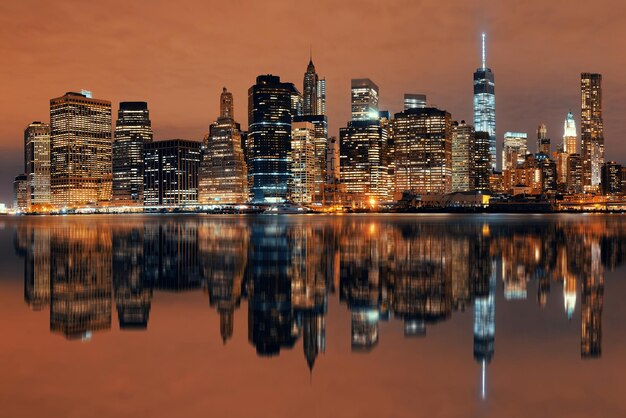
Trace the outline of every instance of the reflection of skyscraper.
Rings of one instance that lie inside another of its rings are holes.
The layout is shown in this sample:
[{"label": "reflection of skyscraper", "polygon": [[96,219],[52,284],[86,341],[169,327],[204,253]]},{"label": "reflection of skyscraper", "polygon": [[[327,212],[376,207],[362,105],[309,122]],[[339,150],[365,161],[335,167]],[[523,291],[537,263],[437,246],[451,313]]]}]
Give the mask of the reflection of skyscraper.
[{"label": "reflection of skyscraper", "polygon": [[48,228],[32,227],[26,228],[26,243],[27,245],[25,257],[24,284],[24,297],[27,304],[34,310],[40,310],[50,304],[50,232]]},{"label": "reflection of skyscraper", "polygon": [[69,227],[65,225],[51,229],[50,240],[51,299],[50,310],[50,331],[60,333],[69,339],[79,338],[88,340],[94,331],[111,328],[111,311],[112,269],[111,256],[112,245],[110,230],[99,225],[81,223]]},{"label": "reflection of skyscraper", "polygon": [[145,279],[154,284],[157,289],[172,291],[183,291],[197,289],[201,286],[201,271],[199,266],[198,241],[198,227],[196,222],[179,219],[175,219],[158,223],[146,222],[144,226],[144,249]]},{"label": "reflection of skyscraper", "polygon": [[246,267],[248,254],[249,234],[247,224],[235,221],[219,222],[203,223],[199,225],[198,236],[199,241],[200,261],[203,271],[203,276],[206,281],[210,306],[216,308],[220,318],[220,334],[224,344],[232,336],[234,328],[234,310],[239,307],[241,296],[243,275]]},{"label": "reflection of skyscraper", "polygon": [[489,151],[490,167],[491,171],[496,170],[496,128],[495,105],[495,88],[494,75],[490,68],[486,67],[485,35],[483,32],[482,37],[482,65],[474,73],[474,103],[474,124],[476,132],[487,132],[489,136]]},{"label": "reflection of skyscraper", "polygon": [[581,308],[581,358],[597,358],[601,356],[602,322],[603,297],[604,289],[604,274],[601,262],[601,249],[598,242],[593,242],[589,249],[588,258],[585,259],[586,264],[583,268],[582,297]]},{"label": "reflection of skyscraper", "polygon": [[144,267],[144,229],[140,226],[134,227],[124,225],[118,228],[112,228],[112,241],[113,245],[112,258],[112,265],[114,293],[120,329],[143,329],[147,328],[152,299],[154,283],[147,278]]},{"label": "reflection of skyscraper", "polygon": [[248,291],[249,295],[248,312],[248,337],[251,344],[255,346],[257,354],[264,356],[277,355],[282,347],[292,348],[295,343],[299,331],[295,325],[293,315],[291,295],[291,278],[290,271],[291,257],[289,231],[285,223],[274,221],[263,221],[253,224],[250,239],[248,273]]},{"label": "reflection of skyscraper", "polygon": [[487,254],[483,253],[485,249],[482,245],[477,248],[478,252],[475,254],[481,257],[482,262],[478,264],[484,267],[474,274],[474,324],[473,328],[474,340],[474,359],[481,364],[482,372],[482,377],[481,394],[484,399],[486,396],[486,365],[490,362],[493,357],[495,348],[495,306],[496,280],[495,267],[493,264],[488,268],[488,263],[485,263]]}]

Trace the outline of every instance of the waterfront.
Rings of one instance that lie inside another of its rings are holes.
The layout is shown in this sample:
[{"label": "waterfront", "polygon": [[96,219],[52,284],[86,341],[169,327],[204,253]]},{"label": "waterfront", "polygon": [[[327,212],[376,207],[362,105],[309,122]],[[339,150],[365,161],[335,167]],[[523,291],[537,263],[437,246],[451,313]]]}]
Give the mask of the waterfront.
[{"label": "waterfront", "polygon": [[626,282],[624,278],[626,218],[619,215],[449,215],[388,215],[220,216],[172,215],[9,217],[0,220],[0,244],[4,250],[0,288],[3,378],[0,387],[0,404],[7,416],[164,416],[447,416],[623,416],[626,412],[621,396],[621,380],[626,371]]}]

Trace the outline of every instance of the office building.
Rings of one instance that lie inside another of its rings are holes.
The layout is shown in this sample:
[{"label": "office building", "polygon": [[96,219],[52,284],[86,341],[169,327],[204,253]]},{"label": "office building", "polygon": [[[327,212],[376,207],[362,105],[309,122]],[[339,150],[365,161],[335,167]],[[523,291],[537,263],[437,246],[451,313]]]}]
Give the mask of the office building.
[{"label": "office building", "polygon": [[489,154],[491,170],[494,171],[496,168],[497,157],[496,156],[496,127],[495,104],[495,90],[494,73],[486,65],[485,33],[482,33],[482,66],[476,70],[473,77],[474,93],[473,105],[474,111],[474,125],[476,132],[487,132],[489,135]]},{"label": "office building", "polygon": [[474,169],[474,163],[475,157],[474,153],[475,139],[474,126],[466,124],[464,120],[459,123],[455,121],[452,123],[451,136],[451,146],[452,164],[451,168],[452,174],[452,192],[474,190],[475,186]]},{"label": "office building", "polygon": [[601,168],[604,161],[604,135],[602,113],[602,78],[601,74],[581,73],[581,125],[583,176],[583,184],[584,192],[591,193],[599,191],[599,187],[601,182]]},{"label": "office building", "polygon": [[25,159],[24,164],[27,177],[28,186],[28,200],[27,205],[29,210],[37,209],[50,204],[50,129],[49,124],[37,121],[30,123],[24,132],[24,155]]},{"label": "office building", "polygon": [[614,161],[610,161],[603,164],[601,174],[601,190],[603,195],[617,195],[622,193],[621,176],[622,166]]},{"label": "office building", "polygon": [[144,206],[174,207],[193,206],[198,204],[198,189],[197,184],[200,155],[200,142],[178,139],[159,141],[144,144]]},{"label": "office building", "polygon": [[568,175],[567,182],[567,192],[574,194],[578,194],[583,193],[583,163],[582,158],[580,154],[571,154],[568,158],[568,167],[567,171]]},{"label": "office building", "polygon": [[328,123],[327,116],[323,115],[302,115],[293,117],[293,123],[309,123],[313,125],[313,134],[314,156],[315,160],[314,167],[315,188],[313,198],[314,202],[324,202],[324,188],[326,176],[327,165],[326,158],[328,143]]},{"label": "office building", "polygon": [[308,122],[292,122],[291,145],[291,185],[290,200],[296,203],[303,204],[309,204],[313,202],[316,188],[315,130],[314,124]]},{"label": "office building", "polygon": [[248,175],[250,179],[252,201],[256,203],[274,203],[286,201],[289,193],[288,187],[291,171],[291,129],[292,117],[300,113],[301,96],[293,84],[281,82],[280,77],[271,75],[262,75],[257,77],[256,82],[249,90]]},{"label": "office building", "polygon": [[504,185],[506,190],[510,189],[516,185],[519,181],[515,177],[515,171],[519,165],[523,164],[528,153],[527,140],[528,136],[526,133],[516,132],[505,132],[502,154],[502,169]]},{"label": "office building", "polygon": [[58,207],[73,207],[110,201],[111,197],[112,163],[111,116],[111,101],[92,98],[90,92],[84,91],[80,93],[69,92],[62,96],[50,100],[50,117],[51,203]]},{"label": "office building", "polygon": [[578,154],[577,139],[577,134],[575,122],[574,117],[571,111],[567,115],[564,124],[563,147],[564,152],[568,154]]},{"label": "office building", "polygon": [[198,203],[203,204],[233,204],[246,202],[248,198],[248,189],[247,168],[245,163],[244,152],[241,147],[242,144],[239,125],[233,118],[234,114],[233,95],[224,88],[221,95],[220,104],[220,115],[216,122],[210,125],[209,133],[203,146],[198,176]]},{"label": "office building", "polygon": [[28,209],[29,195],[29,191],[28,176],[25,174],[21,174],[16,176],[13,183],[13,208],[21,212],[26,212]]},{"label": "office building", "polygon": [[547,129],[546,125],[542,123],[538,126],[537,133],[537,153],[546,154],[544,155],[550,156],[551,143],[550,139],[547,135]]},{"label": "office building", "polygon": [[117,205],[134,206],[143,206],[144,163],[143,158],[144,144],[152,142],[153,136],[147,102],[120,102],[112,150],[113,183],[112,187],[113,203]]},{"label": "office building", "polygon": [[404,94],[404,110],[416,108],[425,108],[427,105],[427,99],[426,95],[422,94]]},{"label": "office building", "polygon": [[[493,171],[491,161],[492,161],[490,151],[491,138],[488,132],[476,131],[474,135],[475,139],[474,148],[474,173],[475,189],[481,191],[489,191],[491,188],[491,180]],[[499,177],[501,181],[501,175]]]},{"label": "office building", "polygon": [[379,116],[379,109],[378,105],[379,101],[379,88],[371,79],[352,79],[351,84],[351,97],[352,119],[354,121],[369,120],[376,120]]},{"label": "office building", "polygon": [[411,192],[416,194],[447,193],[452,190],[452,159],[451,118],[450,114],[444,110],[433,108],[412,108],[396,114],[393,121],[393,136],[395,151],[395,168],[396,190],[400,192]]}]

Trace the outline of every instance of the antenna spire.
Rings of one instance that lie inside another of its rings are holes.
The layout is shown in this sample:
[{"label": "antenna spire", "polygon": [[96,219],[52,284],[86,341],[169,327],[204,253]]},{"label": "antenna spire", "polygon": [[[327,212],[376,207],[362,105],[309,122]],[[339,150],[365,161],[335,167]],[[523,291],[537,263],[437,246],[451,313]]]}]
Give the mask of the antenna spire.
[{"label": "antenna spire", "polygon": [[482,68],[483,70],[486,69],[486,53],[485,40],[486,36],[484,32],[482,34]]}]

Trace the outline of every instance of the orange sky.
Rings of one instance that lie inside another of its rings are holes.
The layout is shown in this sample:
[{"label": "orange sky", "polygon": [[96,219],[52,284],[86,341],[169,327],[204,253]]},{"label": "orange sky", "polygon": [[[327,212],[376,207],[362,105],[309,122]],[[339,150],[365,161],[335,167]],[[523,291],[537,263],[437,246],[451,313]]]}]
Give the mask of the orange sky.
[{"label": "orange sky", "polygon": [[23,128],[32,120],[48,120],[49,99],[70,90],[91,89],[95,97],[113,100],[115,111],[120,100],[148,100],[157,140],[178,137],[200,139],[218,112],[218,100],[222,85],[234,91],[236,119],[247,126],[247,89],[260,73],[274,73],[301,86],[311,43],[317,71],[327,78],[328,113],[333,136],[349,117],[349,80],[358,77],[370,77],[381,87],[381,108],[400,111],[403,92],[427,93],[430,103],[449,110],[455,119],[472,119],[472,73],[479,64],[479,33],[484,30],[488,35],[488,64],[496,74],[498,138],[507,130],[526,131],[533,137],[538,122],[546,122],[555,147],[561,140],[563,119],[570,108],[578,116],[580,71],[603,73],[607,158],[626,162],[626,148],[619,133],[626,128],[621,118],[626,105],[626,56],[621,45],[626,34],[626,3],[621,0],[523,0],[384,0],[319,0],[307,2],[288,0],[236,0],[217,2],[194,0],[162,1],[109,1],[105,2],[20,0],[0,2],[0,85],[2,89],[0,116],[0,201],[10,201],[12,177],[21,170]]}]

